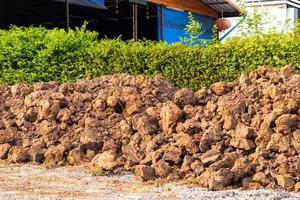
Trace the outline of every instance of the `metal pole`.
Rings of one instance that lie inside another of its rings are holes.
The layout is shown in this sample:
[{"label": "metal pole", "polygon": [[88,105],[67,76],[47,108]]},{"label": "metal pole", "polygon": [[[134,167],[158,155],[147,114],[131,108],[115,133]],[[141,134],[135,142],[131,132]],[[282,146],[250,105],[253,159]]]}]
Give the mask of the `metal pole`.
[{"label": "metal pole", "polygon": [[133,3],[133,39],[136,40],[138,39],[138,5],[135,3]]},{"label": "metal pole", "polygon": [[69,4],[69,0],[65,0],[66,4],[66,28],[68,31],[70,24],[70,13]]}]

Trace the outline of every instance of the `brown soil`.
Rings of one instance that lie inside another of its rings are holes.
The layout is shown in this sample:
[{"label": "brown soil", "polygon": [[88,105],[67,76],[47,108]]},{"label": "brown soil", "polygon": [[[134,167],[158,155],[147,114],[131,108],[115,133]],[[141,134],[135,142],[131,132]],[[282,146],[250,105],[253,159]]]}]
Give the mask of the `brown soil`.
[{"label": "brown soil", "polygon": [[85,80],[72,84],[42,83],[31,85],[22,84],[11,86],[0,86],[0,158],[12,163],[22,163],[26,162],[43,163],[49,166],[66,165],[88,165],[94,173],[118,172],[127,170],[134,171],[136,175],[145,181],[157,179],[173,180],[186,179],[209,189],[218,190],[226,188],[239,188],[256,189],[260,188],[283,189],[290,191],[300,191],[300,77],[289,67],[278,69],[262,67],[248,76],[243,76],[231,83],[216,83],[209,87],[195,92],[185,89],[179,90],[161,78],[146,79],[140,76],[131,76],[123,75],[107,76],[92,80]]}]

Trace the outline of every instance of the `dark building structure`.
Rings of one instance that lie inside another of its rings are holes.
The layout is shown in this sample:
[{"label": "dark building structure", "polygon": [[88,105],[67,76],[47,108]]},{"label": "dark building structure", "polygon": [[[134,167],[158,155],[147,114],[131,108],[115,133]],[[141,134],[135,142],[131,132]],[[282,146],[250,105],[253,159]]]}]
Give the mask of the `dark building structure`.
[{"label": "dark building structure", "polygon": [[203,38],[211,38],[212,34],[212,28],[218,18],[234,16],[239,16],[239,9],[237,5],[230,0],[4,0],[0,1],[0,28],[8,28],[11,24],[21,26],[37,26],[41,25],[50,28],[71,26],[69,27],[81,26],[85,21],[89,21],[88,28],[99,32],[100,37],[107,37],[112,38],[120,36],[124,39],[128,39],[132,38],[139,39],[145,38],[153,40],[161,40],[169,42],[177,42],[179,38],[184,36],[184,29],[188,21],[188,12],[192,12],[197,20],[201,23],[204,31]]}]

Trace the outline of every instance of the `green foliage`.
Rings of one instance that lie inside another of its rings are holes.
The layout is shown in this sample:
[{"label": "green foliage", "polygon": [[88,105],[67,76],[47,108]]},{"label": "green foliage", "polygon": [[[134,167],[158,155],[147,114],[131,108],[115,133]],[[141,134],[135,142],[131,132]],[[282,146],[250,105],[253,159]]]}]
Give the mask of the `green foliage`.
[{"label": "green foliage", "polygon": [[23,28],[13,27],[9,30],[0,30],[0,82],[10,84],[22,82],[56,81],[61,82],[71,82],[88,77],[92,78],[103,75],[121,73],[126,73],[134,75],[144,75],[148,77],[156,75],[161,75],[179,87],[187,87],[195,90],[217,81],[231,81],[243,73],[247,73],[262,65],[280,67],[291,64],[300,72],[300,34],[271,34],[245,38],[234,38],[221,44],[214,44],[202,49],[196,46],[190,47],[181,43],[169,45],[162,42],[142,41],[123,41],[118,38],[113,40],[109,39],[97,40],[97,33],[87,31],[84,27],[67,32],[58,29],[50,30],[41,27],[37,28]]},{"label": "green foliage", "polygon": [[47,30],[47,29],[41,27],[37,28],[23,28],[13,27],[9,30],[0,30],[0,82],[12,84],[19,82],[32,82],[53,80],[62,82],[69,81],[74,81],[83,77],[83,72],[87,62],[85,58],[87,54],[86,49],[97,43],[97,33],[91,32],[87,32],[84,25],[81,29],[71,30],[67,32],[62,29]]},{"label": "green foliage", "polygon": [[188,19],[189,19],[188,23],[185,28],[186,35],[187,36],[179,39],[182,41],[180,42],[189,46],[204,46],[204,41],[201,37],[201,36],[204,32],[202,30],[202,24],[196,20],[191,12],[189,12],[188,15]]},{"label": "green foliage", "polygon": [[292,20],[287,20],[283,21],[276,16],[277,15],[272,15],[268,9],[262,6],[254,6],[250,12],[247,11],[244,4],[244,1],[239,0],[238,2],[241,8],[241,15],[243,18],[242,22],[238,27],[238,31],[237,35],[239,36],[248,37],[253,36],[257,36],[261,34],[285,33],[287,32],[288,28],[291,24]]},{"label": "green foliage", "polygon": [[185,28],[186,36],[187,37],[180,38],[181,42],[182,43],[186,45],[191,46],[206,47],[210,45],[215,44],[219,42],[218,37],[218,33],[217,28],[218,27],[214,26],[212,31],[213,33],[213,38],[210,40],[205,39],[201,38],[201,37],[204,32],[202,29],[202,24],[198,21],[195,18],[191,12],[189,12],[188,15],[188,19],[189,19],[188,23]]},{"label": "green foliage", "polygon": [[241,33],[243,36],[247,36],[254,35],[256,36],[262,33],[264,29],[265,23],[266,25],[266,19],[263,17],[266,16],[266,13],[260,12],[256,9],[258,8],[256,7],[253,8],[253,12],[251,15],[247,15],[245,22],[241,28]]},{"label": "green foliage", "polygon": [[295,21],[294,24],[293,32],[291,33],[293,33],[295,37],[300,37],[300,20],[299,19]]}]

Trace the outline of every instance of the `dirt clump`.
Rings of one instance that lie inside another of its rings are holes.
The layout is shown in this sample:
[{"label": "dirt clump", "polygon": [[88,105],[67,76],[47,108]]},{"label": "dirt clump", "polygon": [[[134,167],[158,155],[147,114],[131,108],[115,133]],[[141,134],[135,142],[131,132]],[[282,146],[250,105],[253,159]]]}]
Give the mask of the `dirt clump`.
[{"label": "dirt clump", "polygon": [[287,67],[279,69],[261,67],[248,75],[243,75],[231,83],[216,83],[209,87],[203,88],[196,92],[186,89],[177,90],[173,85],[159,77],[149,79],[139,76],[118,75],[101,77],[91,80],[84,80],[74,83],[59,84],[55,83],[21,84],[13,86],[0,85],[0,159],[6,159],[11,163],[34,162],[53,166],[66,164],[75,165],[91,165],[106,171],[118,172],[123,170],[131,170],[144,181],[162,178],[171,181],[181,179],[194,179],[200,186],[215,190],[230,188],[244,188],[253,189],[262,188],[275,189],[279,188],[291,191],[299,191],[300,175],[300,76],[294,73],[293,68]]}]

